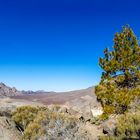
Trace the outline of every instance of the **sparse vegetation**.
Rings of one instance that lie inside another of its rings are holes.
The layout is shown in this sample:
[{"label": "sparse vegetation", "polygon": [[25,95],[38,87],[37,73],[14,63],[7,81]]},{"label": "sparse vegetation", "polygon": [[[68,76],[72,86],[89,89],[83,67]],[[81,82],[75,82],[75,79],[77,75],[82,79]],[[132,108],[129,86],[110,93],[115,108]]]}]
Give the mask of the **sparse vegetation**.
[{"label": "sparse vegetation", "polygon": [[41,124],[46,117],[47,108],[41,107],[24,106],[20,107],[18,107],[12,114],[12,119],[15,121],[16,125],[22,129],[24,134],[23,139],[24,140],[34,140],[38,137],[41,136],[42,132],[43,132],[42,130],[42,126]]},{"label": "sparse vegetation", "polygon": [[34,120],[39,110],[37,109],[39,108],[28,106],[24,106],[17,108],[16,111],[15,110],[12,114],[12,119],[16,122],[14,123],[18,124],[24,131],[26,128],[29,124],[31,122]]},{"label": "sparse vegetation", "polygon": [[[19,127],[23,128],[23,140],[37,140],[41,138],[46,138],[50,136],[53,137],[55,134],[56,136],[56,137],[60,137],[61,135],[67,135],[65,134],[66,132],[68,136],[69,135],[69,131],[73,130],[74,132],[75,133],[76,133],[78,128],[77,123],[78,123],[78,119],[73,116],[70,116],[63,113],[52,112],[46,108],[36,107],[27,106],[23,106],[16,109],[17,110],[13,112],[12,117],[13,119]],[[59,133],[62,133],[60,136],[59,135]],[[53,133],[56,131],[56,134]],[[64,134],[63,133],[64,132]]]},{"label": "sparse vegetation", "polygon": [[100,138],[100,140],[126,140],[130,139],[128,140],[132,139],[139,140],[140,138],[140,112],[136,112],[132,113],[126,113],[123,115],[118,119],[118,123],[115,130],[114,135],[115,136],[105,136]]},{"label": "sparse vegetation", "polygon": [[[140,48],[137,39],[132,30],[129,26],[125,26],[121,32],[115,34],[113,50],[111,51],[105,48],[104,54],[105,54],[104,58],[100,58],[99,64],[104,71],[102,75],[101,81],[99,85],[95,89],[98,101],[100,101],[104,111],[102,115],[96,117],[90,118],[91,116],[87,119],[85,119],[85,115],[81,110],[82,114],[76,116],[80,116],[79,119],[74,116],[70,116],[71,112],[75,112],[71,114],[75,115],[78,111],[73,110],[69,110],[59,105],[54,105],[48,107],[50,108],[44,107],[22,106],[17,108],[14,112],[2,110],[0,112],[0,116],[3,117],[6,115],[14,125],[14,126],[18,132],[22,132],[23,136],[22,137],[23,140],[36,140],[49,139],[47,140],[56,139],[85,139],[85,140],[90,138],[88,131],[97,126],[91,124],[99,125],[100,134],[106,134],[106,136],[100,137],[100,140],[117,140],[140,139],[140,105],[139,107],[140,99]],[[6,118],[6,122],[10,127],[10,124]],[[83,126],[89,127],[84,130]],[[113,129],[109,129],[111,125]],[[118,122],[116,121],[118,117]],[[89,121],[86,123],[84,122]]]},{"label": "sparse vegetation", "polygon": [[33,121],[34,122],[30,122],[30,123],[27,127],[24,132],[23,140],[33,140],[38,139],[45,135],[46,132],[45,127],[43,127],[45,123],[46,116],[46,112],[44,111],[39,111],[37,115]]}]

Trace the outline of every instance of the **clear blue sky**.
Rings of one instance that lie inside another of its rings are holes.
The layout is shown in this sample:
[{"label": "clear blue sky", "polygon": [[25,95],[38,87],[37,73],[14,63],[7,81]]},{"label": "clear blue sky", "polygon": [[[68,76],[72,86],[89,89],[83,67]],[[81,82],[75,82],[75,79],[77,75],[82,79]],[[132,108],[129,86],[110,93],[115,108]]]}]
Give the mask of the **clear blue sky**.
[{"label": "clear blue sky", "polygon": [[129,24],[134,29],[135,33],[139,38],[140,34],[140,0],[90,0],[92,1],[84,0],[0,0],[0,81],[5,83],[10,86],[14,86],[21,90],[39,90],[43,89],[49,91],[65,91],[84,88],[97,84],[99,82],[102,70],[98,67],[98,60],[99,56],[103,56],[103,50],[107,47],[111,48],[113,44],[112,40],[115,32],[121,30],[122,25]]}]

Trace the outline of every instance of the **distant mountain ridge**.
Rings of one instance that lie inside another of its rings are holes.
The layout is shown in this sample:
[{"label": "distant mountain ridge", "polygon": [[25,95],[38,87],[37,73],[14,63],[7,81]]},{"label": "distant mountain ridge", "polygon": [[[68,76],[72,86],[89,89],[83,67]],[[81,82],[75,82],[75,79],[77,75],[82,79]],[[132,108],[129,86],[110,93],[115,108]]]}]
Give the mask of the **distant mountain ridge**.
[{"label": "distant mountain ridge", "polygon": [[22,95],[22,92],[17,90],[15,87],[12,87],[12,88],[8,86],[7,86],[3,83],[1,81],[0,86],[0,97],[4,97],[7,96],[8,97],[13,96]]},{"label": "distant mountain ridge", "polygon": [[18,90],[14,87],[10,87],[1,82],[0,85],[0,97],[9,97],[13,96],[26,95],[32,95],[44,93],[46,94],[47,93],[56,93],[54,92],[47,92],[43,90],[34,91],[30,90],[27,91],[23,90],[22,91]]},{"label": "distant mountain ridge", "polygon": [[55,100],[59,100],[57,96],[58,96],[58,94],[63,96],[61,97],[65,97],[65,95],[67,95],[66,98],[73,99],[73,96],[77,96],[80,97],[78,96],[88,95],[90,94],[91,95],[94,89],[94,87],[90,87],[86,89],[77,90],[65,92],[61,92],[47,91],[49,92],[42,90],[34,91],[30,90],[26,91],[22,90],[22,91],[17,90],[15,87],[10,87],[1,82],[0,85],[0,97],[4,96],[8,97],[17,96],[25,96],[32,95],[33,97],[40,96],[38,97],[42,96],[47,95],[50,97],[51,94]]}]

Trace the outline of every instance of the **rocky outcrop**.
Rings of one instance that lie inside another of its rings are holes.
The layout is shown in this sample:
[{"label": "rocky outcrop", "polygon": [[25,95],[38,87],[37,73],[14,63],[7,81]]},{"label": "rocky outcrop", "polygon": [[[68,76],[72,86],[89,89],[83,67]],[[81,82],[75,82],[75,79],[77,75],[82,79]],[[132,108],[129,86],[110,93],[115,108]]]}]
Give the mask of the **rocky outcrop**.
[{"label": "rocky outcrop", "polygon": [[12,88],[7,86],[3,83],[0,83],[0,97],[6,97],[7,95],[7,97],[20,95],[23,93],[19,91],[14,87]]},{"label": "rocky outcrop", "polygon": [[[94,87],[93,87],[83,90],[76,91],[65,93],[65,95],[60,93],[61,94],[57,94],[58,99],[59,98],[62,97],[61,101],[62,99],[63,101],[64,96],[67,97],[67,102],[63,104],[57,105],[49,105],[49,108],[53,108],[54,111],[68,113],[69,115],[73,115],[79,118],[84,120],[85,121],[89,121],[91,118],[96,117],[97,117],[103,113],[103,110],[101,105],[97,100],[96,96],[94,92]],[[52,95],[51,99],[54,99],[54,101],[56,97],[56,93],[54,97],[53,94]],[[70,99],[71,97],[71,101]]]},{"label": "rocky outcrop", "polygon": [[110,118],[102,123],[103,131],[104,134],[112,136],[113,135],[114,135],[117,122],[117,120],[118,116],[114,115],[111,115],[113,116],[110,116]]},{"label": "rocky outcrop", "polygon": [[86,96],[83,96],[79,98],[66,103],[66,104],[69,108],[68,109],[69,114],[78,116],[79,118],[81,117],[86,121],[90,120],[92,117],[96,117],[102,114],[103,112],[102,108],[100,103],[97,102],[96,98],[93,98],[93,97],[89,95],[84,95]]}]

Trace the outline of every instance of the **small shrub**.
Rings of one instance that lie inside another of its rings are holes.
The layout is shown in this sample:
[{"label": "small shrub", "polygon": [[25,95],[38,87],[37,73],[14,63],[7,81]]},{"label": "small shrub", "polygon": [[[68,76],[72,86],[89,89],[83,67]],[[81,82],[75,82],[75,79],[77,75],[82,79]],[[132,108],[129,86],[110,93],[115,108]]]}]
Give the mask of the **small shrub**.
[{"label": "small shrub", "polygon": [[119,117],[117,125],[115,131],[114,136],[106,136],[100,137],[100,140],[125,140],[132,139],[139,140],[140,138],[140,112],[136,112],[134,113],[126,113],[120,117]]},{"label": "small shrub", "polygon": [[45,135],[46,131],[44,127],[42,126],[46,123],[44,122],[46,118],[46,112],[44,111],[39,111],[36,117],[33,122],[30,123],[27,127],[24,132],[23,140],[34,140],[38,139],[42,136]]},{"label": "small shrub", "polygon": [[138,113],[127,113],[123,115],[123,116],[119,118],[118,125],[117,124],[115,135],[120,137],[121,136],[125,136],[127,138],[135,138],[140,139],[140,112],[136,112]]},{"label": "small shrub", "polygon": [[23,107],[18,107],[12,114],[12,118],[15,122],[16,124],[20,126],[24,131],[29,124],[31,122],[34,120],[39,110],[40,109],[36,107],[26,106],[21,106]]},{"label": "small shrub", "polygon": [[[25,140],[34,140],[45,139],[49,139],[48,136],[49,136],[51,140],[54,136],[55,134],[55,137],[61,137],[60,140],[61,139],[66,136],[65,132],[68,135],[73,135],[68,132],[71,132],[76,133],[78,129],[78,124],[77,126],[78,120],[79,119],[74,116],[70,116],[66,114],[62,113],[54,112],[48,109],[43,107],[37,107],[25,106],[21,107],[18,107],[12,114],[12,118],[19,127],[23,128],[23,134],[24,134],[22,139]],[[58,134],[62,133],[61,134],[61,135]],[[60,136],[64,136],[62,137]]]}]

